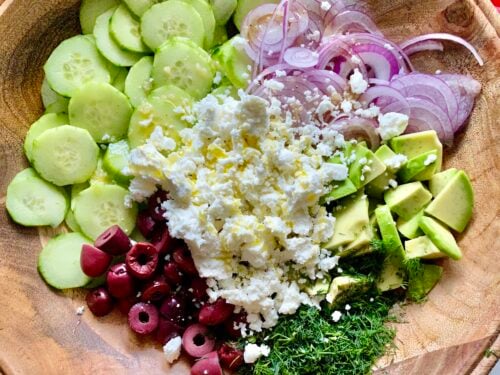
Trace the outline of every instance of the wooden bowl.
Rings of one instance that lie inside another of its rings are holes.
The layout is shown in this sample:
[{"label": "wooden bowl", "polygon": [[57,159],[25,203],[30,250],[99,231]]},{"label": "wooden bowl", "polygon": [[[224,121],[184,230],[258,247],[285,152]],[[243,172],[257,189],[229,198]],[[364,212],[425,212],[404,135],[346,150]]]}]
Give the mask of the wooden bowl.
[{"label": "wooden bowl", "polygon": [[[27,229],[14,224],[5,213],[5,193],[7,185],[16,173],[27,166],[22,150],[22,142],[29,126],[43,112],[39,93],[43,75],[42,66],[52,50],[59,42],[79,32],[77,0],[0,0],[0,166],[2,170],[0,180],[0,373],[11,374],[187,374],[189,368],[182,361],[170,369],[159,348],[145,341],[140,341],[128,330],[123,317],[116,314],[97,320],[88,311],[80,318],[75,309],[84,304],[82,291],[55,292],[45,285],[36,271],[37,254],[53,232],[49,229]],[[367,2],[377,22],[390,38],[397,41],[426,32],[451,32],[470,40],[479,50],[487,64],[480,68],[465,49],[448,45],[445,53],[424,53],[414,59],[416,65],[421,71],[433,72],[438,70],[471,74],[483,83],[483,90],[465,133],[458,137],[456,144],[446,155],[446,165],[465,169],[471,175],[476,195],[475,216],[469,228],[459,239],[465,258],[459,262],[447,261],[443,278],[424,304],[406,306],[403,310],[402,323],[397,324],[396,353],[380,360],[381,373],[427,375],[486,373],[492,364],[491,360],[481,361],[484,352],[493,345],[498,335],[500,290],[498,253],[500,232],[498,218],[500,195],[498,131],[500,114],[498,104],[500,61],[499,16],[487,0],[374,0]]]}]

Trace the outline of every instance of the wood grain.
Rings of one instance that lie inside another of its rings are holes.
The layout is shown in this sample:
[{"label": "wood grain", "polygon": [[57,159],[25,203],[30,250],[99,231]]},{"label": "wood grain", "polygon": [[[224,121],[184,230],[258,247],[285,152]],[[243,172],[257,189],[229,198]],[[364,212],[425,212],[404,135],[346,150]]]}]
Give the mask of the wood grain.
[{"label": "wood grain", "polygon": [[[173,368],[168,367],[159,348],[130,334],[123,318],[116,314],[97,320],[87,312],[81,318],[76,315],[76,308],[84,304],[82,291],[55,292],[42,282],[36,271],[36,258],[50,231],[23,228],[12,223],[5,213],[5,193],[8,183],[16,173],[27,165],[22,153],[22,140],[29,126],[42,112],[39,91],[42,79],[42,66],[52,49],[62,40],[78,32],[78,0],[0,0],[0,168],[0,298],[0,373],[10,374],[188,374],[187,365],[181,362]],[[402,323],[397,324],[396,352],[379,362],[378,374],[450,375],[485,374],[492,365],[491,360],[478,366],[485,350],[493,344],[499,333],[500,271],[498,258],[500,230],[499,211],[500,193],[499,138],[500,46],[498,14],[487,0],[431,0],[417,1],[395,0],[370,0],[367,5],[387,35],[397,41],[424,32],[451,32],[470,40],[480,51],[486,62],[483,68],[479,67],[465,50],[447,44],[446,53],[424,53],[413,59],[420,70],[431,72],[437,70],[468,73],[483,82],[483,90],[468,127],[446,158],[446,165],[466,169],[472,177],[476,195],[475,217],[468,230],[460,238],[460,244],[464,250],[464,259],[459,262],[446,261],[444,277],[424,304],[405,306]]]}]

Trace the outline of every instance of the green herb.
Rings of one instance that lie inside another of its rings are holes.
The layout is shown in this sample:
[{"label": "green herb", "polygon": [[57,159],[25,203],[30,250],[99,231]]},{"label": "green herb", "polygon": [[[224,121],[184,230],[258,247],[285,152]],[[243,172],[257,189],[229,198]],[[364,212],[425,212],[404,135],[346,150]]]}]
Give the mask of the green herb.
[{"label": "green herb", "polygon": [[342,311],[342,316],[339,322],[333,322],[331,316],[332,310],[326,307],[321,310],[311,307],[304,306],[294,315],[281,318],[277,326],[270,332],[264,332],[255,338],[256,342],[270,346],[271,350],[269,357],[263,357],[258,360],[253,367],[246,367],[239,373],[246,375],[357,375],[369,373],[376,359],[383,355],[390,348],[395,332],[384,324],[390,320],[389,311],[396,299],[380,296],[376,296],[371,302],[369,297],[362,301],[353,302],[349,311]]}]

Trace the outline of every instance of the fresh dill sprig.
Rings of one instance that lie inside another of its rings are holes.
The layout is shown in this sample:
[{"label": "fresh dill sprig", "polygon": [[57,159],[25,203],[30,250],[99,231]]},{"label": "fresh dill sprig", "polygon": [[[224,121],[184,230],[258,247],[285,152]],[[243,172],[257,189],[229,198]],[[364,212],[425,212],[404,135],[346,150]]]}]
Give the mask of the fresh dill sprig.
[{"label": "fresh dill sprig", "polygon": [[321,310],[303,305],[295,315],[282,317],[277,325],[272,331],[262,333],[255,338],[257,343],[263,343],[271,347],[270,357],[261,357],[253,367],[245,367],[240,371],[240,375],[339,375],[360,375],[369,373],[375,361],[389,349],[395,334],[393,330],[384,324],[390,320],[389,311],[396,300],[382,296],[377,296],[372,299],[368,297],[363,300],[353,302],[349,311],[343,310],[341,320],[335,323],[331,317],[332,310],[326,306]]}]

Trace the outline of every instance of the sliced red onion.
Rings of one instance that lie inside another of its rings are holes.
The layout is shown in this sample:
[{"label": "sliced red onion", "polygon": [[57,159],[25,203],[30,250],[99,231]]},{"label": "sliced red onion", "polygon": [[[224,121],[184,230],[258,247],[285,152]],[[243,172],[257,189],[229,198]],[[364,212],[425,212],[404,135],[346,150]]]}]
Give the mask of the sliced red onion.
[{"label": "sliced red onion", "polygon": [[484,61],[476,49],[468,42],[462,38],[451,34],[445,33],[432,33],[412,38],[400,44],[400,47],[404,50],[415,44],[430,40],[442,40],[454,42],[460,44],[469,50],[474,56],[478,62],[480,66],[484,66]]},{"label": "sliced red onion", "polygon": [[452,124],[448,116],[441,108],[425,99],[415,98],[408,98],[407,100],[411,110],[411,114],[409,120],[409,124],[405,132],[406,133],[420,132],[427,130],[435,130],[443,143],[449,146],[453,143],[454,134]]},{"label": "sliced red onion", "polygon": [[400,76],[396,78],[391,82],[391,86],[401,92],[404,96],[420,98],[427,100],[435,104],[448,114],[453,124],[457,122],[458,105],[457,101],[452,91],[444,81],[431,75],[416,73]]},{"label": "sliced red onion", "polygon": [[338,74],[328,70],[319,70],[315,69],[308,71],[304,72],[301,76],[307,81],[313,84],[321,90],[325,94],[332,94],[329,91],[329,87],[333,87],[338,93],[343,93],[346,89],[347,85],[347,81]]},{"label": "sliced red onion", "polygon": [[284,61],[293,67],[300,68],[309,68],[315,66],[318,62],[318,54],[310,49],[299,47],[291,47],[293,48],[288,48],[284,54]]},{"label": "sliced red onion", "polygon": [[338,132],[343,135],[346,140],[351,140],[353,139],[366,141],[369,148],[376,151],[380,144],[380,137],[376,129],[377,129],[378,125],[376,121],[372,119],[367,119],[359,117],[354,117],[352,118],[338,120],[330,124],[329,128]]},{"label": "sliced red onion", "polygon": [[469,76],[456,74],[442,74],[437,77],[444,81],[452,91],[458,103],[457,119],[454,125],[454,131],[457,132],[464,126],[472,111],[475,99],[479,94],[481,90],[481,83]]},{"label": "sliced red onion", "polygon": [[[372,86],[358,99],[364,106],[368,107],[372,103],[380,107],[382,113],[395,112],[410,115],[410,108],[406,99],[398,90],[388,86]],[[393,108],[399,109],[395,111]]]},{"label": "sliced red onion", "polygon": [[383,35],[370,17],[362,12],[354,10],[347,10],[336,15],[326,26],[324,34],[325,36],[349,33],[358,32],[367,32],[381,36]]},{"label": "sliced red onion", "polygon": [[382,79],[373,78],[369,78],[368,82],[369,82],[370,85],[376,85],[389,86],[390,84],[390,82]]},{"label": "sliced red onion", "polygon": [[359,56],[365,65],[371,68],[376,78],[388,81],[400,71],[400,65],[398,61],[390,51],[383,47],[381,47],[375,44],[362,44],[353,46],[353,51]]},{"label": "sliced red onion", "polygon": [[437,41],[431,40],[426,40],[421,42],[410,45],[403,49],[404,52],[409,56],[419,52],[426,51],[443,51],[444,47],[442,43]]}]

